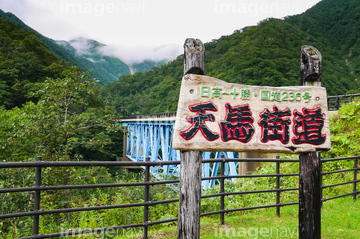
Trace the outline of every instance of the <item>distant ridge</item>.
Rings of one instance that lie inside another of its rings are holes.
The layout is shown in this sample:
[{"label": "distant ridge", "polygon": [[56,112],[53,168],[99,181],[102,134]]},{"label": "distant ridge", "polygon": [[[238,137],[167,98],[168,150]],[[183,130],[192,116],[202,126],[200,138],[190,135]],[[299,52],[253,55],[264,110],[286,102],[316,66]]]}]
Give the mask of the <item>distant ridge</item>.
[{"label": "distant ridge", "polygon": [[[88,73],[89,77],[99,79],[99,85],[102,86],[114,81],[118,80],[120,76],[131,74],[129,66],[117,57],[104,55],[98,50],[102,47],[106,46],[106,45],[91,39],[81,37],[79,38],[73,39],[68,42],[60,40],[54,40],[45,36],[28,26],[16,16],[9,12],[6,13],[0,9],[0,16],[18,25],[23,29],[31,32],[37,36],[39,40],[43,42],[48,48],[52,52],[65,61],[84,70],[90,70]],[[167,60],[153,61],[146,60],[132,65],[134,72],[144,72],[149,70],[155,66],[160,66],[167,63]],[[79,53],[79,51],[73,46],[80,42],[87,42],[92,44],[88,52]]]}]

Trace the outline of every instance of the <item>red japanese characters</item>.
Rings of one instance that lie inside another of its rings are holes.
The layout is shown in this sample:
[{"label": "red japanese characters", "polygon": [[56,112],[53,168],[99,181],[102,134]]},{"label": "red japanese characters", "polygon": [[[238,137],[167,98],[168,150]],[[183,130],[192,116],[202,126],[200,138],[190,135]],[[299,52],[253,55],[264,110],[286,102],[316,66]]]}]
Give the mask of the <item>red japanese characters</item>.
[{"label": "red japanese characters", "polygon": [[291,112],[289,108],[287,108],[282,111],[277,109],[279,108],[274,105],[272,113],[267,108],[262,112],[260,114],[260,119],[258,123],[262,129],[262,133],[261,142],[265,143],[271,140],[280,140],[283,144],[287,144],[289,141],[289,126],[291,122],[290,118],[287,116],[291,116]]},{"label": "red japanese characters", "polygon": [[224,142],[231,140],[237,140],[241,142],[246,143],[250,141],[255,131],[253,124],[254,120],[248,104],[232,107],[229,103],[225,103],[227,114],[224,121],[220,122],[221,135]]},{"label": "red japanese characters", "polygon": [[190,139],[200,130],[205,138],[210,141],[217,140],[215,139],[219,138],[219,134],[213,132],[206,126],[205,121],[209,121],[214,122],[216,117],[212,114],[206,114],[205,112],[206,110],[217,111],[217,107],[211,102],[204,102],[206,103],[201,103],[189,106],[189,109],[193,112],[197,112],[197,115],[191,117],[187,116],[186,120],[190,123],[192,124],[190,128],[185,131],[183,131],[179,134],[186,140]]},{"label": "red japanese characters", "polygon": [[[217,139],[221,136],[221,141],[226,142],[232,140],[236,140],[245,144],[251,141],[255,131],[254,120],[250,106],[247,104],[233,106],[229,103],[225,103],[226,113],[224,120],[219,122],[219,133],[214,132],[207,127],[206,121],[215,122],[215,116],[207,111],[217,112],[218,108],[212,101],[200,103],[189,106],[190,111],[198,113],[193,116],[187,116],[186,119],[191,125],[188,129],[180,132],[181,137],[187,141],[193,138],[199,130],[207,141],[213,141]],[[303,108],[301,113],[296,108],[293,112],[293,132],[294,136],[291,140],[292,144],[308,144],[319,145],[324,143],[326,139],[326,134],[322,134],[322,129],[324,125],[325,115],[320,107],[313,109]],[[290,129],[292,112],[289,108],[281,109],[274,105],[272,109],[265,108],[259,115],[260,119],[257,122],[261,129],[261,142],[264,143],[277,140],[286,146],[290,141]]]}]

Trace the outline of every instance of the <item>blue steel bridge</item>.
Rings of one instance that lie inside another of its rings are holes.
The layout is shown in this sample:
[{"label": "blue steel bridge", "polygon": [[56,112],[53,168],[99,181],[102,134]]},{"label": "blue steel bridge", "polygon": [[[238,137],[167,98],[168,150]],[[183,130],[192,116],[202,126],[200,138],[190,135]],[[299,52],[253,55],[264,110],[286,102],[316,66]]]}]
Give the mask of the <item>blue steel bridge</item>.
[{"label": "blue steel bridge", "polygon": [[[124,117],[121,120],[122,126],[127,127],[127,135],[124,135],[124,154],[125,160],[131,160],[136,162],[140,161],[144,161],[146,157],[150,157],[150,161],[171,161],[180,160],[180,151],[172,149],[172,138],[176,115],[176,112],[168,112],[166,113],[162,113],[147,115]],[[328,107],[329,111],[336,111],[341,107],[340,103],[347,103],[359,98],[360,94],[354,94],[352,95],[341,95],[328,97]],[[152,167],[151,174],[156,177],[160,178],[165,175],[170,176],[178,176],[180,171],[179,165],[166,165],[162,166]],[[220,164],[221,163],[204,163],[202,170],[203,177],[208,177],[217,176]],[[232,152],[203,152],[202,159],[219,158],[223,155],[226,158],[238,158],[239,154]],[[240,167],[247,168],[238,163],[230,162],[225,164],[225,175],[239,175]],[[207,180],[202,182],[202,187],[205,189],[213,186],[216,180]],[[250,155],[249,154],[244,157],[244,155],[240,155],[245,158]],[[259,154],[254,156],[259,158]],[[241,173],[245,173],[243,169]]]},{"label": "blue steel bridge", "polygon": [[[176,112],[170,112],[158,114],[145,115],[134,117],[125,117],[121,119],[122,126],[127,127],[127,134],[124,139],[124,157],[126,151],[126,157],[131,160],[136,162],[140,161],[144,161],[146,157],[150,157],[150,161],[171,161],[180,160],[180,151],[172,149],[172,139],[176,115]],[[151,167],[151,174],[154,176],[159,178],[165,175],[170,176],[178,176],[180,171],[180,165],[164,165],[164,166]],[[208,164],[210,163],[204,163],[202,169],[203,177],[217,176],[220,163]],[[202,159],[220,158],[222,154],[226,158],[234,158],[238,157],[238,153],[230,152],[218,152],[214,153],[210,152],[203,152]],[[239,163],[230,162],[225,164],[225,175],[238,175],[238,170]],[[216,180],[207,180],[202,182],[202,187],[205,189],[213,186]]]}]

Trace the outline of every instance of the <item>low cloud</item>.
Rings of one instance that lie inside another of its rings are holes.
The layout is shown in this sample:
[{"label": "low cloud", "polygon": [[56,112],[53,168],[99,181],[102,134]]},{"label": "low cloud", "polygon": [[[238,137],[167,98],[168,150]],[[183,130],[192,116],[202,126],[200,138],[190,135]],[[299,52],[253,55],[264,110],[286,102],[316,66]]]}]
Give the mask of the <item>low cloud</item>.
[{"label": "low cloud", "polygon": [[93,44],[97,41],[94,41],[86,38],[80,37],[69,41],[69,43],[72,47],[76,49],[76,53],[77,55],[81,55],[90,54],[90,48],[91,48],[95,45]]},{"label": "low cloud", "polygon": [[113,45],[106,45],[83,37],[79,37],[68,42],[72,47],[76,49],[76,55],[91,55],[95,50],[100,54],[106,56],[114,57],[119,59],[125,63],[130,66],[134,64],[143,62],[147,60],[158,62],[164,60],[172,60],[184,52],[181,46],[176,44],[170,44],[158,46],[135,46]]},{"label": "low cloud", "polygon": [[121,60],[127,64],[130,65],[137,63],[140,63],[146,60],[156,61],[167,60],[173,60],[179,55],[183,53],[183,49],[180,45],[172,44],[167,45],[159,46],[102,46],[99,50],[103,55],[115,57]]}]

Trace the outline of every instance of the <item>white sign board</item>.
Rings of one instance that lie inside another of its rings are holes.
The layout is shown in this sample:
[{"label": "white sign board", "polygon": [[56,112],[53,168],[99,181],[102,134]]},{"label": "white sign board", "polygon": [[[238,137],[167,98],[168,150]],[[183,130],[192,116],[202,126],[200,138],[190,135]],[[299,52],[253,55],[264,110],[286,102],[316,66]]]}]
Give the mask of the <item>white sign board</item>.
[{"label": "white sign board", "polygon": [[188,151],[192,150],[197,151],[268,152],[299,153],[313,151],[326,151],[330,149],[329,113],[328,115],[326,89],[322,87],[305,86],[289,87],[276,87],[252,86],[229,83],[206,76],[188,74],[183,77],[173,137],[173,148]]}]

